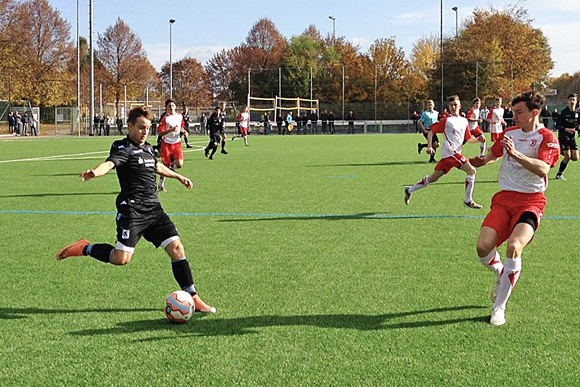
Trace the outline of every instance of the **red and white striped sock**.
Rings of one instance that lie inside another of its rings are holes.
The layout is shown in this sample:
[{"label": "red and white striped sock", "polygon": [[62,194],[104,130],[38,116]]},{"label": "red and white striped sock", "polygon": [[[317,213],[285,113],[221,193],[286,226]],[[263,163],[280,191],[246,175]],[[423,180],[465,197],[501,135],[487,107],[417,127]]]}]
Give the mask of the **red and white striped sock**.
[{"label": "red and white striped sock", "polygon": [[474,202],[472,197],[474,188],[475,176],[476,175],[468,175],[466,176],[465,185],[465,202],[468,203]]},{"label": "red and white striped sock", "polygon": [[521,262],[521,258],[506,258],[503,270],[500,279],[500,286],[496,301],[494,303],[494,308],[499,307],[505,310],[506,304],[517,281],[520,275],[522,263]]},{"label": "red and white striped sock", "polygon": [[499,280],[503,267],[500,256],[496,249],[493,249],[489,254],[483,257],[477,257],[483,266],[494,272],[494,273]]},{"label": "red and white striped sock", "polygon": [[413,192],[418,190],[424,188],[429,185],[429,182],[428,175],[425,175],[420,181],[416,183],[408,189],[409,193],[413,193]]}]

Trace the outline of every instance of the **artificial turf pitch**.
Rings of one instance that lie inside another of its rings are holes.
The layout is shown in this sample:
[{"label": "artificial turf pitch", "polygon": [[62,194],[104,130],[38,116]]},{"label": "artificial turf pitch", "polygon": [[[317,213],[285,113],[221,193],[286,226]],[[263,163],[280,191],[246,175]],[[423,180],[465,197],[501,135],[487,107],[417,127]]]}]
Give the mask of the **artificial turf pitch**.
[{"label": "artificial turf pitch", "polygon": [[[196,148],[186,152],[183,173],[196,183],[191,192],[174,180],[167,181],[168,192],[160,194],[162,204],[180,231],[201,297],[219,310],[215,316],[196,315],[185,325],[171,325],[162,312],[163,299],[176,288],[167,255],[142,239],[130,264],[120,268],[85,257],[56,262],[55,254],[62,246],[85,236],[93,242],[115,243],[115,198],[119,190],[115,172],[85,183],[77,175],[105,160],[113,138],[43,138],[0,141],[0,242],[2,263],[0,267],[0,385],[341,385],[462,385],[485,386],[574,385],[580,373],[579,246],[580,205],[578,201],[580,165],[572,162],[565,174],[567,181],[556,181],[551,170],[546,215],[532,244],[524,250],[522,274],[507,307],[505,327],[488,325],[493,275],[478,263],[474,249],[480,225],[497,188],[498,163],[478,169],[474,199],[485,206],[481,211],[463,208],[465,173],[455,170],[433,185],[414,194],[409,207],[403,204],[403,188],[431,172],[434,166],[415,150],[421,135],[313,136],[250,136],[248,148],[240,140],[227,143],[228,155],[218,154],[209,162],[200,150],[207,138],[191,138]],[[464,155],[478,154],[478,145],[466,144]]]}]

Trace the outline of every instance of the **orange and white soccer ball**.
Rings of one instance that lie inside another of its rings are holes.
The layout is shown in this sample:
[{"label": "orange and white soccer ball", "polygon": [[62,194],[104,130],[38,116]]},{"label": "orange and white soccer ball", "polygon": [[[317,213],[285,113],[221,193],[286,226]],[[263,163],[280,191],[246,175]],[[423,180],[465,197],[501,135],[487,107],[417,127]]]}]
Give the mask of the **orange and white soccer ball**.
[{"label": "orange and white soccer ball", "polygon": [[167,317],[171,322],[176,323],[184,323],[188,321],[192,316],[195,310],[193,298],[189,293],[185,291],[180,290],[172,292],[166,299],[165,304],[165,313]]}]

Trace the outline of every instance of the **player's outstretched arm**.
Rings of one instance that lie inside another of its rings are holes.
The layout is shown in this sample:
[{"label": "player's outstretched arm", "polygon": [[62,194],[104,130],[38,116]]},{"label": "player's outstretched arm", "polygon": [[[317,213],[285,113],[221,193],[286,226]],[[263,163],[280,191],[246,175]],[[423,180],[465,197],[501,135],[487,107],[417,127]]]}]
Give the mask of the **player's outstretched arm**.
[{"label": "player's outstretched arm", "polygon": [[164,165],[161,163],[157,163],[156,171],[159,175],[171,178],[173,178],[180,181],[186,188],[191,189],[193,188],[193,183],[189,178],[185,177],[178,173],[168,168]]},{"label": "player's outstretched arm", "polygon": [[82,181],[87,181],[94,178],[104,175],[114,168],[114,163],[110,161],[105,161],[93,169],[90,169],[84,172],[80,175]]},{"label": "player's outstretched arm", "polygon": [[488,153],[483,157],[474,157],[469,159],[470,164],[475,167],[480,167],[494,162],[499,158],[490,151],[488,151]]}]

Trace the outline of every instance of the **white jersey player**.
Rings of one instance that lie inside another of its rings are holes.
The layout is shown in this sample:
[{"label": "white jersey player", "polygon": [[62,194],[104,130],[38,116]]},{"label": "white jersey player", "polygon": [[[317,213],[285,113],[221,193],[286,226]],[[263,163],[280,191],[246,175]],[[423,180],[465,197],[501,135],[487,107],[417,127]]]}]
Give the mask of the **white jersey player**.
[{"label": "white jersey player", "polygon": [[[485,157],[469,160],[476,166],[481,166],[502,158],[502,162],[498,178],[501,191],[494,195],[489,213],[483,222],[477,243],[477,252],[479,261],[496,275],[497,281],[492,290],[493,307],[490,321],[491,325],[502,325],[506,322],[505,310],[508,299],[520,275],[522,264],[521,258],[524,247],[531,242],[543,216],[546,200],[544,193],[547,187],[548,171],[557,164],[559,153],[559,145],[554,133],[539,123],[540,110],[545,98],[538,93],[528,92],[515,97],[512,104],[516,127],[509,128],[501,134]],[[507,240],[506,260],[503,264],[496,249]]]},{"label": "white jersey player", "polygon": [[491,141],[495,142],[499,139],[499,135],[503,132],[503,126],[507,125],[503,118],[504,114],[504,110],[501,106],[502,102],[502,98],[498,97],[495,101],[495,105],[488,114],[487,119],[490,125]]},{"label": "white jersey player", "polygon": [[464,205],[470,208],[479,209],[483,207],[474,202],[472,197],[474,186],[476,170],[462,154],[462,145],[466,142],[476,143],[478,141],[470,135],[468,120],[460,115],[461,109],[461,103],[459,97],[455,95],[448,98],[448,103],[449,111],[451,115],[443,118],[436,123],[430,126],[430,130],[428,136],[428,153],[431,154],[434,152],[432,145],[434,133],[443,133],[445,140],[441,148],[441,159],[434,168],[434,172],[430,176],[425,176],[418,182],[412,186],[405,187],[405,204],[409,204],[413,192],[426,187],[430,184],[436,182],[439,178],[447,173],[454,167],[463,170],[467,174],[465,182],[465,196]]}]

